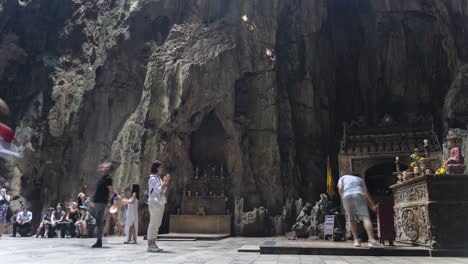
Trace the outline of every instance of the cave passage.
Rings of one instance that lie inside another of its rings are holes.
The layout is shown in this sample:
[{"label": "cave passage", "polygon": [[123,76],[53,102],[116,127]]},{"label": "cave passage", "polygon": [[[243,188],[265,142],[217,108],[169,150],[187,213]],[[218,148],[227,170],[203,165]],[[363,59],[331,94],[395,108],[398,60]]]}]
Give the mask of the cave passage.
[{"label": "cave passage", "polygon": [[[365,176],[365,181],[369,192],[376,202],[391,196],[391,191],[390,186],[396,183],[396,177],[392,174],[395,170],[395,164],[392,162],[385,163],[379,164],[368,169]],[[407,166],[400,164],[402,171],[407,169]]]}]

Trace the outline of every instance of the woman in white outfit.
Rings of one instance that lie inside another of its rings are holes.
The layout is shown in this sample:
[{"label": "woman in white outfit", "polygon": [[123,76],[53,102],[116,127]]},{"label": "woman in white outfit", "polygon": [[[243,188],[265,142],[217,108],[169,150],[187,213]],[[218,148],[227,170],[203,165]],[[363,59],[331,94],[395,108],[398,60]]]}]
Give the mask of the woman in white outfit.
[{"label": "woman in white outfit", "polygon": [[151,173],[150,177],[148,181],[148,193],[149,195],[148,200],[148,204],[150,216],[150,221],[147,232],[148,240],[147,251],[154,252],[158,252],[163,250],[157,246],[156,241],[159,229],[162,219],[166,202],[166,196],[165,196],[170,180],[170,175],[166,174],[163,179],[161,175],[164,173],[164,168],[162,163],[157,160],[152,163],[151,169]]},{"label": "woman in white outfit", "polygon": [[138,184],[133,184],[132,186],[131,197],[128,201],[127,209],[126,211],[125,232],[126,238],[124,244],[137,244],[138,220],[138,209],[139,195],[140,189]]}]

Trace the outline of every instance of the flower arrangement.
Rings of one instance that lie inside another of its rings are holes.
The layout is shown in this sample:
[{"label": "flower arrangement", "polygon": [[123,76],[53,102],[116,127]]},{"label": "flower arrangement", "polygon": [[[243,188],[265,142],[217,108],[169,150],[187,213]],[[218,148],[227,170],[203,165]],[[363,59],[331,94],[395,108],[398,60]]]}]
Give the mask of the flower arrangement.
[{"label": "flower arrangement", "polygon": [[443,161],[442,164],[442,166],[436,170],[435,174],[438,175],[442,175],[446,174],[446,165],[447,167],[446,161]]},{"label": "flower arrangement", "polygon": [[434,173],[433,164],[434,158],[431,158],[429,154],[428,149],[429,144],[428,140],[424,140],[424,148],[425,146],[424,152],[420,152],[419,148],[415,148],[413,152],[409,158],[409,166],[407,170],[401,172],[400,169],[399,157],[395,157],[396,172],[393,174],[397,176],[397,183],[401,183],[405,181],[413,178],[416,176],[420,176],[436,174],[438,175],[446,173],[447,163],[442,164],[442,167],[438,169]]},{"label": "flower arrangement", "polygon": [[411,158],[410,169],[416,174],[424,174],[425,168],[426,170],[425,158],[419,155],[419,149],[415,147],[414,152],[410,157]]}]

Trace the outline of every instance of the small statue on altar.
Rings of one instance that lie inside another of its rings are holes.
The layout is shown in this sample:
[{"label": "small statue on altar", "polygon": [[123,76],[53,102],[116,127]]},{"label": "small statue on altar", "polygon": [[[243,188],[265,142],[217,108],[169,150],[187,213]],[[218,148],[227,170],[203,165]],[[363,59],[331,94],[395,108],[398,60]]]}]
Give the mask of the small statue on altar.
[{"label": "small statue on altar", "polygon": [[403,182],[403,173],[399,172],[397,174],[397,183],[399,184]]},{"label": "small statue on altar", "polygon": [[449,138],[448,141],[449,147],[451,148],[450,151],[450,156],[447,160],[447,164],[459,164],[463,163],[464,159],[461,154],[460,151],[459,147],[457,147],[456,140],[452,138]]},{"label": "small statue on altar", "polygon": [[449,134],[447,138],[448,145],[450,149],[450,156],[446,161],[447,166],[446,168],[449,174],[463,174],[465,170],[464,159],[464,157],[462,156],[460,148],[458,146],[457,142],[457,138],[455,134],[449,132]]}]

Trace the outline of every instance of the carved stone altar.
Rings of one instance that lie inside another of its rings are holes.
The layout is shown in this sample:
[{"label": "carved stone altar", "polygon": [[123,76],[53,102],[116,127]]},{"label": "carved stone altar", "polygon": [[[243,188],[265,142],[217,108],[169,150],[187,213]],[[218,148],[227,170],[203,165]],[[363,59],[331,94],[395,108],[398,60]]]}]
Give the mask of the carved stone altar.
[{"label": "carved stone altar", "polygon": [[432,248],[464,248],[468,247],[468,228],[465,227],[468,222],[468,175],[428,175],[415,178],[402,183],[391,186],[394,193],[395,205],[394,207],[395,219],[396,241],[424,246]]}]

